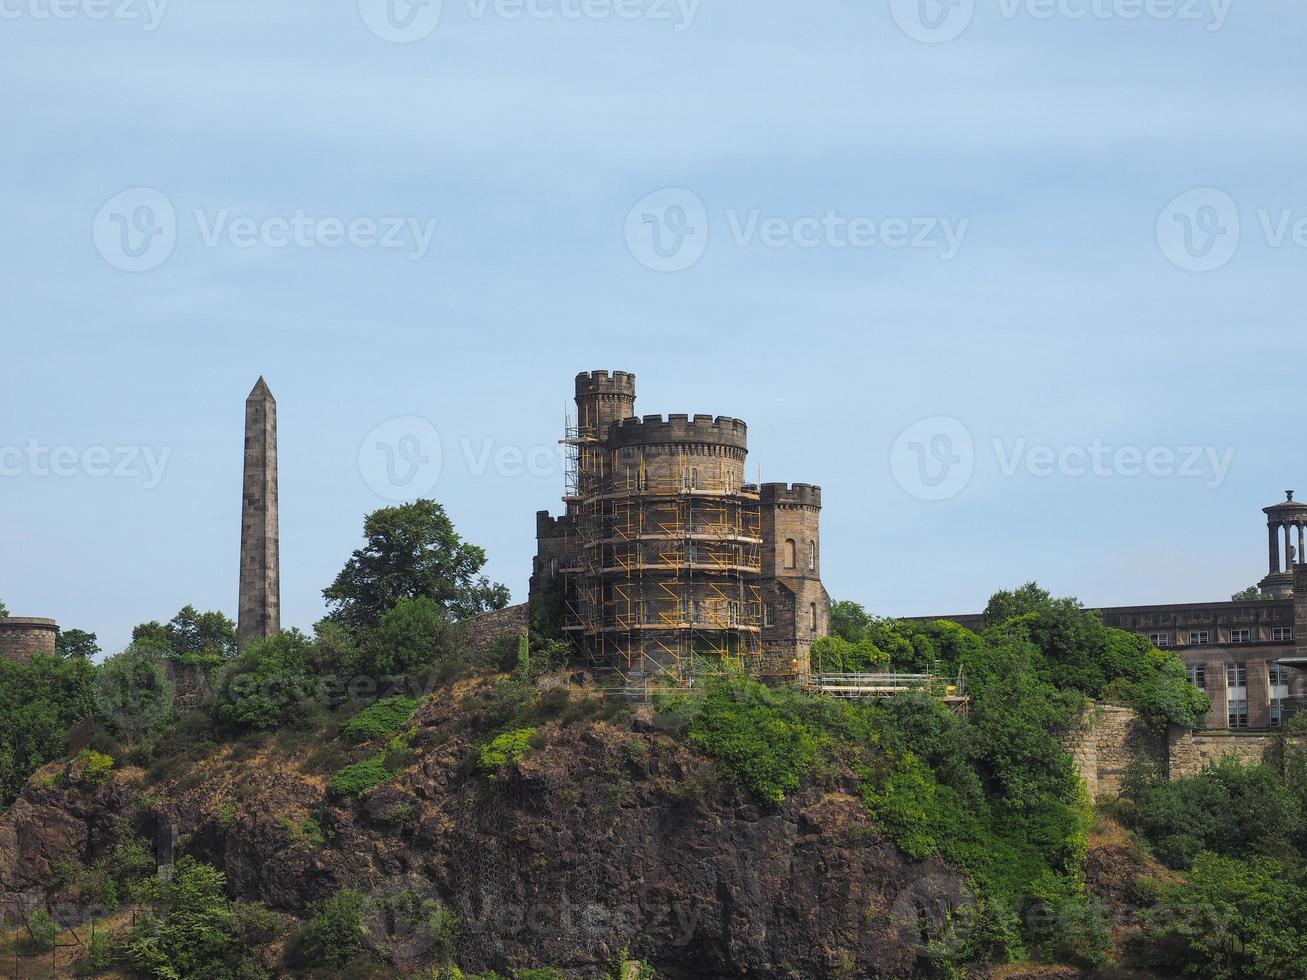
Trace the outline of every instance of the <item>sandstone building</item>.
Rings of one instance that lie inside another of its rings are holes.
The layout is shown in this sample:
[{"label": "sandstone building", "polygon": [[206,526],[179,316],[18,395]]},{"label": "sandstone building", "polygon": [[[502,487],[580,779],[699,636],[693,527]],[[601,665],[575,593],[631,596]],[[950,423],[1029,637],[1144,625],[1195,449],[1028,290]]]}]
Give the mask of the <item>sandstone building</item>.
[{"label": "sandstone building", "polygon": [[[1155,647],[1174,650],[1185,662],[1190,681],[1206,690],[1214,706],[1204,725],[1208,730],[1253,731],[1279,728],[1289,713],[1307,706],[1307,564],[1303,563],[1307,505],[1293,499],[1293,491],[1286,491],[1286,499],[1263,509],[1267,517],[1269,548],[1269,574],[1258,584],[1265,598],[1243,601],[1113,607],[1099,609],[1105,625],[1145,635]],[[920,619],[950,619],[970,629],[979,629],[983,618],[977,614],[940,617],[913,617]]]},{"label": "sandstone building", "polygon": [[820,488],[806,484],[746,483],[747,427],[740,419],[704,415],[634,416],[635,376],[625,372],[594,371],[576,376],[576,421],[566,433],[569,460],[564,514],[554,518],[546,511],[537,513],[537,549],[531,581],[532,605],[553,589],[561,595],[566,631],[592,664],[614,669],[633,682],[665,674],[681,681],[700,668],[728,659],[755,673],[783,677],[807,673],[811,643],[829,631],[830,600],[820,580]]}]

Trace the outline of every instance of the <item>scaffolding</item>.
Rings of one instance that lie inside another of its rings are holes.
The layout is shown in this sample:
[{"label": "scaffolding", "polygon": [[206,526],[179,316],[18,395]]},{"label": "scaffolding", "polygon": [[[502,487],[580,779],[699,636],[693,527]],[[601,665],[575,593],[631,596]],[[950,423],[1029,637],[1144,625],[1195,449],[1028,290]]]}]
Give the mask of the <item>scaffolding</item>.
[{"label": "scaffolding", "polygon": [[651,474],[643,462],[621,474],[607,475],[599,441],[579,427],[568,427],[568,503],[576,517],[579,558],[566,587],[567,631],[592,665],[615,669],[628,685],[663,679],[682,685],[698,673],[721,669],[756,669],[761,660],[763,601],[757,582],[763,565],[758,487],[741,483],[724,470],[709,476],[688,464],[671,473]]}]

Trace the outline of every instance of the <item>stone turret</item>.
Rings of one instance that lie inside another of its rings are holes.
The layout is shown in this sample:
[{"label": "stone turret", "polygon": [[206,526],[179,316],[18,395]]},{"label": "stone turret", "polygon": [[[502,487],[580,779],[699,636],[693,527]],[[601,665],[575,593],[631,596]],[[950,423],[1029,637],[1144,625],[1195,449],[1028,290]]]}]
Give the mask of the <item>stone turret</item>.
[{"label": "stone turret", "polygon": [[52,619],[21,617],[0,618],[0,658],[18,662],[27,662],[36,654],[54,655],[56,651],[56,642],[59,629],[56,621]]}]

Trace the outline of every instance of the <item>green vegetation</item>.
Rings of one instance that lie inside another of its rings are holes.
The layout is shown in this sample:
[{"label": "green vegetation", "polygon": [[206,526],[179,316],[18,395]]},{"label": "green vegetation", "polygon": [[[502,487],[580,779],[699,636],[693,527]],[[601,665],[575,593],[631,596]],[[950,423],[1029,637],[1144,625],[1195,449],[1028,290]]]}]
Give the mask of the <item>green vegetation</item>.
[{"label": "green vegetation", "polygon": [[358,763],[348,766],[337,773],[331,780],[329,786],[332,792],[342,796],[353,797],[360,796],[375,786],[385,782],[392,778],[393,774],[386,766],[385,753],[379,753]]},{"label": "green vegetation", "polygon": [[94,709],[93,689],[95,667],[86,661],[36,655],[28,664],[0,658],[0,717],[5,721],[0,727],[0,808],[8,808],[31,774],[44,764],[63,757],[68,749],[67,733],[77,723],[91,716]]},{"label": "green vegetation", "polygon": [[211,980],[248,980],[265,975],[252,960],[250,948],[255,934],[266,925],[266,914],[237,907],[227,898],[223,873],[186,856],[177,863],[169,881],[152,881],[153,903],[160,911],[138,921],[127,948],[128,959],[143,974],[165,980],[202,976]]},{"label": "green vegetation", "polygon": [[509,593],[505,586],[493,584],[479,574],[487,559],[484,550],[462,540],[440,504],[426,499],[375,511],[366,518],[364,528],[365,546],[357,550],[324,595],[332,609],[330,618],[345,624],[369,628],[378,625],[384,615],[405,599],[430,598],[453,619],[461,619],[507,605]]},{"label": "green vegetation", "polygon": [[76,764],[80,772],[79,779],[84,784],[92,786],[103,785],[108,779],[114,765],[114,759],[109,755],[88,748],[82,750],[77,757]]},{"label": "green vegetation", "polygon": [[1253,601],[1266,600],[1274,598],[1271,594],[1265,592],[1257,585],[1252,585],[1235,593],[1231,597],[1231,601]]},{"label": "green vegetation", "polygon": [[491,774],[497,773],[506,767],[519,761],[530,748],[531,741],[537,731],[532,726],[507,732],[497,736],[480,749],[479,761],[482,771]]},{"label": "green vegetation", "polygon": [[214,705],[215,717],[238,730],[270,730],[295,721],[322,693],[322,682],[310,672],[310,640],[298,630],[290,629],[264,640],[250,642],[245,649],[229,666]]},{"label": "green vegetation", "polygon": [[65,659],[80,659],[90,661],[94,659],[101,651],[97,641],[96,634],[83,631],[79,629],[59,630],[56,639],[56,652]]},{"label": "green vegetation", "polygon": [[295,945],[298,960],[308,965],[331,967],[345,967],[363,952],[366,930],[363,919],[367,900],[364,894],[352,888],[344,888],[312,907],[313,915],[297,935]]},{"label": "green vegetation", "polygon": [[28,948],[37,951],[47,951],[55,948],[58,938],[59,930],[50,913],[43,909],[37,909],[26,917]]},{"label": "green vegetation", "polygon": [[1184,877],[1152,882],[1155,900],[1145,912],[1130,949],[1139,966],[1220,979],[1307,977],[1307,931],[1300,914],[1307,904],[1307,748],[1293,737],[1307,732],[1307,720],[1297,715],[1264,762],[1250,766],[1224,758],[1193,776],[1168,781],[1143,763],[1132,767],[1123,786],[1122,815],[1169,867],[1184,872]]}]

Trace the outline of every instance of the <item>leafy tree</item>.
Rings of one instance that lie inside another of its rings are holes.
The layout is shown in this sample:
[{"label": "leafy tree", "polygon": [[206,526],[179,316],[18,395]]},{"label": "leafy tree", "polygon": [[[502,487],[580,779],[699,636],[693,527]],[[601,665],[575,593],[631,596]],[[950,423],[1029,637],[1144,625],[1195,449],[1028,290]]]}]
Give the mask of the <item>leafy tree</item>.
[{"label": "leafy tree", "polygon": [[96,670],[88,661],[38,655],[25,663],[0,658],[0,766],[0,809],[7,808],[16,797],[29,776],[39,767],[64,755],[68,748],[67,733],[74,725],[90,717],[94,710],[93,686]]},{"label": "leafy tree", "polygon": [[363,919],[367,900],[363,892],[350,888],[343,888],[327,899],[313,906],[313,917],[305,924],[297,938],[299,958],[306,964],[329,967],[345,967],[357,958],[362,951],[366,932]]},{"label": "leafy tree", "polygon": [[163,628],[173,655],[217,655],[226,659],[235,655],[237,642],[235,623],[221,611],[199,612],[188,604]]},{"label": "leafy tree", "polygon": [[105,661],[96,672],[94,689],[96,713],[106,726],[130,746],[161,729],[175,714],[174,687],[168,676],[164,650],[148,639],[141,639]]},{"label": "leafy tree", "polygon": [[163,652],[171,652],[171,639],[167,629],[163,624],[157,621],[152,621],[135,626],[132,633],[132,643],[151,646]]},{"label": "leafy tree", "polygon": [[79,629],[59,630],[56,639],[56,649],[59,655],[67,659],[81,659],[89,661],[93,660],[101,651],[96,634],[83,631]]},{"label": "leafy tree", "polygon": [[1275,598],[1270,594],[1262,591],[1260,587],[1256,585],[1252,585],[1235,593],[1231,597],[1231,601],[1257,601]]},{"label": "leafy tree", "polygon": [[51,915],[44,909],[37,909],[27,917],[26,923],[31,949],[42,951],[48,951],[54,949],[57,942],[59,930]]},{"label": "leafy tree", "polygon": [[830,623],[831,634],[850,643],[855,643],[865,637],[874,618],[860,604],[847,600],[840,600],[831,604]]},{"label": "leafy tree", "polygon": [[860,639],[855,643],[838,636],[833,635],[819,638],[812,644],[811,659],[813,670],[819,672],[869,672],[887,666],[891,657],[868,639]]},{"label": "leafy tree", "polygon": [[0,601],[0,618],[6,618],[9,616],[9,612],[3,601]]},{"label": "leafy tree", "polygon": [[311,706],[322,698],[324,691],[322,681],[311,672],[312,646],[308,638],[296,628],[277,633],[269,638],[250,642],[226,669],[214,703],[214,711],[219,720],[238,729],[265,731],[303,719]]},{"label": "leafy tree", "polygon": [[449,615],[443,607],[426,595],[413,598],[401,598],[394,607],[383,613],[375,629],[366,634],[362,642],[366,654],[363,665],[366,670],[380,674],[403,674],[434,663],[442,657],[450,631]]},{"label": "leafy tree", "polygon": [[135,927],[128,948],[128,955],[135,966],[148,975],[164,980],[204,976],[213,980],[240,980],[263,975],[251,960],[248,947],[257,917],[240,916],[227,896],[225,877],[220,871],[186,856],[177,862],[170,879],[153,883],[160,914],[145,917]]},{"label": "leafy tree", "polygon": [[485,551],[462,540],[441,505],[428,499],[375,511],[364,520],[365,547],[356,550],[333,584],[324,591],[333,619],[358,627],[377,626],[385,612],[404,599],[428,598],[437,602],[454,620],[469,617],[484,611],[502,608],[509,602],[509,589],[478,574],[486,561]]},{"label": "leafy tree", "polygon": [[1301,910],[1307,906],[1307,885],[1302,867],[1265,857],[1242,860],[1207,852],[1198,855],[1187,878],[1162,885],[1157,905],[1141,912],[1141,942],[1135,942],[1135,955],[1142,966],[1175,975],[1209,978],[1213,980],[1272,980],[1307,976],[1307,934],[1301,926]]}]

